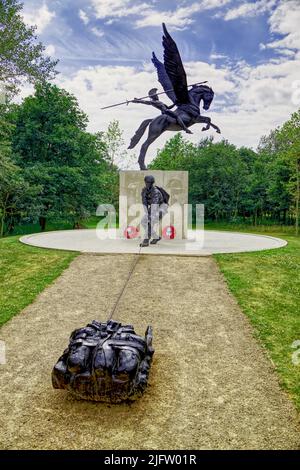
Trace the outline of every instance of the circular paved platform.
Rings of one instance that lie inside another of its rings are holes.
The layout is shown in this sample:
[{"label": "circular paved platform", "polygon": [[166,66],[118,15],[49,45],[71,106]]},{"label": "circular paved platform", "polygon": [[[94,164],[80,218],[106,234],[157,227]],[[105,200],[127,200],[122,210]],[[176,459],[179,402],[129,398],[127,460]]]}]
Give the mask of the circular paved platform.
[{"label": "circular paved platform", "polygon": [[[188,240],[166,240],[162,239],[157,245],[146,247],[141,249],[142,254],[166,254],[200,256],[210,255],[216,253],[227,253],[257,251],[284,247],[287,243],[285,240],[268,236],[256,235],[244,233],[215,231],[202,231],[188,230]],[[77,251],[89,253],[137,253],[139,249],[140,238],[132,239],[119,238],[115,230],[111,229],[106,231],[102,230],[76,230],[56,231],[33,234],[24,236],[20,238],[20,242],[38,247]]]}]

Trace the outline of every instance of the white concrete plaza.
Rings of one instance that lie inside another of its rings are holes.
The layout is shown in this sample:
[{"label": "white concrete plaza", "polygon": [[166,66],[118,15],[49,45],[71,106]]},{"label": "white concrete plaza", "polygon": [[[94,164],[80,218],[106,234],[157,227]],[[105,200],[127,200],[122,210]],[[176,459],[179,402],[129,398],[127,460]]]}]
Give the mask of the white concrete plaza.
[{"label": "white concrete plaza", "polygon": [[[285,240],[269,236],[223,231],[212,231],[208,230],[202,231],[188,230],[188,239],[184,240],[168,240],[164,239],[160,240],[158,244],[140,249],[142,254],[166,254],[200,256],[210,255],[216,253],[230,253],[256,251],[279,248],[288,244]],[[118,235],[118,231],[113,229],[103,230],[84,229],[80,230],[53,231],[22,236],[20,242],[38,247],[76,251],[87,253],[139,253],[139,248],[140,238],[130,239],[122,238]]]}]

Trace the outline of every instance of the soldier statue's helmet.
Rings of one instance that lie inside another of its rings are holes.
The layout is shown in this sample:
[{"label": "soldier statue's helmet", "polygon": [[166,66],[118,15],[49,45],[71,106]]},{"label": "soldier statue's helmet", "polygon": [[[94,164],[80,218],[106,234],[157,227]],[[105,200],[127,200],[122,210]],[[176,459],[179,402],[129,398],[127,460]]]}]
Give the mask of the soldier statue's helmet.
[{"label": "soldier statue's helmet", "polygon": [[157,93],[158,89],[157,88],[153,88],[149,90],[148,95],[151,99],[157,101],[158,99]]},{"label": "soldier statue's helmet", "polygon": [[145,183],[148,184],[146,183],[150,184],[154,184],[155,180],[154,176],[150,175],[146,175],[144,178]]}]

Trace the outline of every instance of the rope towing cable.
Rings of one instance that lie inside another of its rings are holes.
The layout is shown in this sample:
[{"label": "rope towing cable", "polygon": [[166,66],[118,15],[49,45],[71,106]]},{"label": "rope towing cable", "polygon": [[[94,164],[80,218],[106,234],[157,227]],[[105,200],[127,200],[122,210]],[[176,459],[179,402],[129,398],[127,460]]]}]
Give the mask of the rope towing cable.
[{"label": "rope towing cable", "polygon": [[111,320],[118,306],[124,292],[130,280],[136,266],[139,260],[142,247],[140,245],[138,252],[134,254],[136,255],[128,274],[124,284],[117,298],[109,316],[107,320],[107,321]]}]

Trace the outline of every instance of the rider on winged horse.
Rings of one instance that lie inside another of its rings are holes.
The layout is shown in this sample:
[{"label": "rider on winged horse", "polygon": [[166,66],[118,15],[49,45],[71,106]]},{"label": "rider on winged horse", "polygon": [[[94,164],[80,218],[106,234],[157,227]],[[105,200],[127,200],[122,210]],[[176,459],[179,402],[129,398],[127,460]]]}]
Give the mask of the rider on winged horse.
[{"label": "rider on winged horse", "polygon": [[[183,128],[187,133],[189,127],[197,123],[203,123],[207,125],[201,130],[208,130],[211,126],[220,134],[220,129],[212,123],[208,116],[201,116],[200,109],[200,104],[203,99],[203,108],[208,111],[214,96],[214,92],[209,86],[197,83],[188,91],[186,75],[176,43],[169,34],[163,22],[163,34],[164,63],[160,62],[153,52],[152,57],[152,61],[156,68],[158,76],[158,80],[163,87],[164,91],[173,103],[173,106],[168,106],[158,100],[156,89],[152,89],[149,93],[151,100],[147,101],[140,100],[135,98],[132,102],[147,104],[152,105],[161,110],[163,114],[152,119],[147,119],[143,121],[131,139],[129,149],[134,148],[140,140],[146,129],[149,125],[148,137],[141,147],[140,153],[138,161],[141,169],[146,169],[145,162],[145,158],[148,147],[165,131],[177,131]],[[178,106],[175,112],[170,110],[174,106]]]},{"label": "rider on winged horse", "polygon": [[166,114],[170,116],[175,119],[180,127],[187,133],[192,134],[192,131],[188,129],[183,121],[180,116],[175,114],[171,109],[175,106],[175,102],[171,106],[167,106],[166,104],[159,100],[157,93],[157,88],[151,88],[153,89],[149,90],[148,95],[149,96],[151,101],[146,101],[141,99],[135,98],[131,102],[144,104],[149,105],[151,105],[158,109],[163,113],[161,114]]}]

